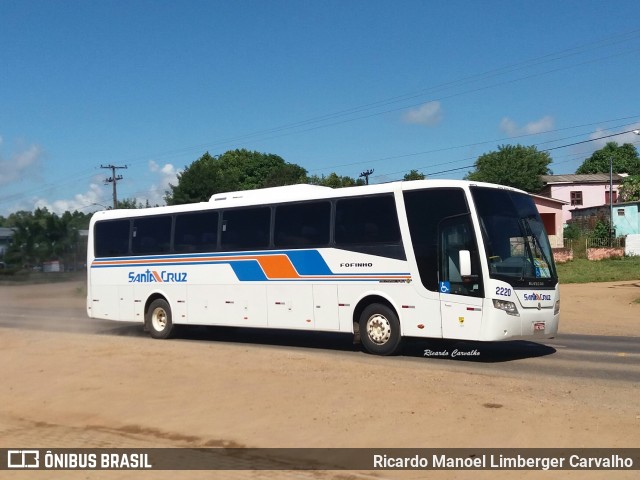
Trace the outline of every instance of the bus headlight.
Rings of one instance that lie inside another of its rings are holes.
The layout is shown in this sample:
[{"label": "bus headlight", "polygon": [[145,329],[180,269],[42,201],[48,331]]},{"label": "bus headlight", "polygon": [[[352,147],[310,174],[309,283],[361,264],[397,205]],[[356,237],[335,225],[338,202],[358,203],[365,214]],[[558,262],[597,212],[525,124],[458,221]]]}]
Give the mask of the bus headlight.
[{"label": "bus headlight", "polygon": [[560,300],[558,300],[555,302],[554,311],[554,315],[557,315],[559,313],[560,309]]},{"label": "bus headlight", "polygon": [[514,302],[496,299],[493,299],[493,304],[495,308],[505,311],[508,315],[519,316],[518,310]]}]

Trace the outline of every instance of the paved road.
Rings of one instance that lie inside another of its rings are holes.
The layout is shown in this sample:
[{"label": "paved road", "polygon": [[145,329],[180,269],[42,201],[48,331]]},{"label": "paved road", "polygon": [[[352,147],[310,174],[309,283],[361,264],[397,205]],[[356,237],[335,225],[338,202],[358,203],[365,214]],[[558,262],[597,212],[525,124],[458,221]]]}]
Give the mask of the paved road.
[{"label": "paved road", "polygon": [[[562,334],[555,339],[538,342],[519,341],[490,343],[441,341],[409,340],[401,356],[385,359],[371,359],[375,361],[422,363],[427,367],[450,370],[494,373],[499,372],[516,375],[543,375],[634,383],[640,382],[640,337],[614,337]],[[183,329],[174,341],[195,342],[222,342],[243,345],[259,345],[263,348],[314,349],[332,350],[339,355],[347,356],[364,355],[359,347],[352,344],[351,335],[220,327],[214,328],[196,327]],[[0,311],[0,328],[14,328],[26,330],[55,331],[73,333],[105,335],[120,335],[140,337],[141,341],[149,341],[140,324],[134,324],[91,319],[87,318],[83,310],[75,308],[51,310],[27,307],[3,307]]]}]

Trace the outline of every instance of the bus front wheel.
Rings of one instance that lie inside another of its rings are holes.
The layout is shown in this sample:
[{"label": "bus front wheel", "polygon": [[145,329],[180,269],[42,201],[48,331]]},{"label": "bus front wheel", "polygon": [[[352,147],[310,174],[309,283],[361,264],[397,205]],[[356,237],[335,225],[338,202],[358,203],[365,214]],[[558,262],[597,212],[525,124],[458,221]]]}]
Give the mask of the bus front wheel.
[{"label": "bus front wheel", "polygon": [[150,304],[145,316],[146,326],[149,331],[152,338],[159,339],[167,339],[171,337],[174,331],[174,327],[172,321],[171,309],[167,301],[163,299],[156,299]]},{"label": "bus front wheel", "polygon": [[364,309],[360,317],[359,324],[359,331],[361,340],[364,347],[369,353],[380,355],[392,355],[398,352],[402,341],[399,319],[395,312],[389,307],[382,304],[371,304]]}]

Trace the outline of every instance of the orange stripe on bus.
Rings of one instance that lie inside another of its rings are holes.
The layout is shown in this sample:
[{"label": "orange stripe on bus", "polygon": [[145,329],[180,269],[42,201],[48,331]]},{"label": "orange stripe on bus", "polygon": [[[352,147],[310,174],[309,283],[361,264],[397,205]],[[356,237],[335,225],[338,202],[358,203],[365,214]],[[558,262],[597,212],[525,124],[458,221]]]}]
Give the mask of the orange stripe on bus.
[{"label": "orange stripe on bus", "polygon": [[267,256],[254,257],[256,258],[266,275],[270,279],[297,279],[301,277],[299,276],[288,257],[285,255],[271,255]]}]

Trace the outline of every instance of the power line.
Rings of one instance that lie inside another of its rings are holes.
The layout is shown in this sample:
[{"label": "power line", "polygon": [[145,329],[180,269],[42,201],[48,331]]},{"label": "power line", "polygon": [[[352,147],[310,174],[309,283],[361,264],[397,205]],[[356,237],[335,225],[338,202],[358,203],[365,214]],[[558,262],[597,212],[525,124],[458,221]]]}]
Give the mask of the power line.
[{"label": "power line", "polygon": [[[640,34],[640,28],[577,46],[502,67],[399,95],[303,120],[207,143],[167,151],[151,155],[157,158],[176,156],[195,150],[254,138],[267,135],[272,135],[257,140],[263,141],[288,135],[293,135],[364,119],[414,107],[423,103],[407,105],[357,116],[355,115],[402,102],[406,102],[426,95],[472,84],[550,63],[622,44],[626,44],[637,39]],[[463,91],[459,91],[433,100],[440,100],[477,92],[563,70],[580,66],[618,56],[637,52],[638,50],[627,49],[624,51],[602,56],[548,70],[527,75]],[[424,152],[419,152],[389,157],[386,159],[391,159],[453,149],[462,146]],[[0,203],[24,197],[24,193],[0,198]],[[480,142],[466,146],[473,146],[491,142]],[[352,163],[354,164],[371,162],[367,161]],[[114,187],[117,180],[114,173]],[[42,187],[39,187],[33,191],[40,191]],[[139,158],[149,159],[148,155]],[[61,186],[59,182],[51,185]],[[347,166],[351,164],[345,164],[340,166]]]},{"label": "power line", "polygon": [[[414,92],[404,94],[346,109],[274,127],[196,145],[158,153],[151,155],[157,158],[179,155],[195,149],[201,149],[231,144],[261,136],[275,134],[258,140],[264,141],[285,136],[298,134],[351,122],[415,107],[423,104],[424,100],[419,103],[407,105],[332,122],[332,121],[348,116],[423,96],[430,92],[436,92],[507,74],[594,50],[630,41],[640,35],[640,28],[582,45],[474,75],[436,85]],[[553,69],[460,92],[445,96],[430,99],[430,101],[442,100],[480,91],[584,65],[622,55],[634,53],[640,50],[627,50],[618,53],[584,61],[578,64],[566,65]],[[314,125],[303,130],[298,128]],[[130,161],[138,161],[135,157]]]},{"label": "power line", "polygon": [[[414,156],[422,155],[478,146],[495,143],[508,142],[518,139],[559,132],[595,125],[602,125],[607,123],[635,118],[639,118],[639,114],[620,118],[566,127],[558,129],[546,130],[541,132],[521,135],[477,142],[423,151],[402,154],[384,157],[372,160],[371,159],[355,162],[334,165],[322,168],[309,170],[310,172],[325,171],[343,167],[359,165],[367,163],[375,163],[383,161],[394,160]],[[565,140],[569,138],[573,138],[584,135],[584,133],[574,135],[536,144],[537,145]],[[637,121],[620,125],[609,127],[610,129],[636,125]],[[454,163],[462,160],[455,160],[457,161],[443,163],[443,164]]]},{"label": "power line", "polygon": [[[547,149],[540,150],[540,152],[546,152],[552,150],[569,147],[572,146],[600,140],[616,136],[634,132],[636,130],[632,129],[627,131],[595,138],[579,142],[568,144]],[[474,167],[476,165],[469,165],[461,167],[445,170],[438,172],[428,174],[430,175],[437,175],[445,173],[448,173]]]}]

